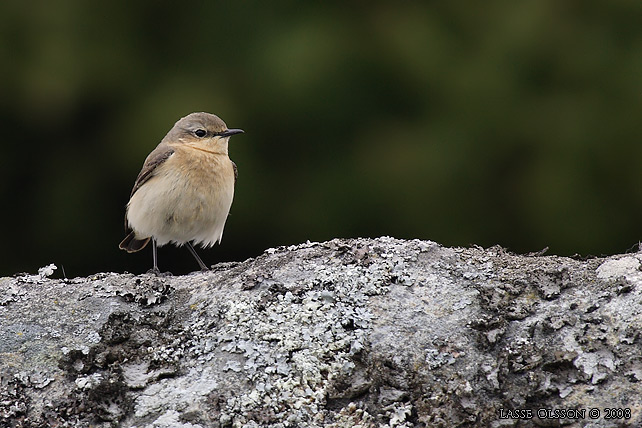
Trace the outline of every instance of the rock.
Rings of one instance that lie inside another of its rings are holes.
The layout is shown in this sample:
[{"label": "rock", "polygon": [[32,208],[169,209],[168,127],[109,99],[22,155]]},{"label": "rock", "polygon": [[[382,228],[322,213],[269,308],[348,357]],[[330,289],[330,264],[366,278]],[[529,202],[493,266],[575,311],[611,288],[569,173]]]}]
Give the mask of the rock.
[{"label": "rock", "polygon": [[212,271],[176,277],[106,273],[68,280],[48,279],[55,267],[49,266],[38,274],[0,279],[0,427],[288,427],[555,426],[569,424],[598,427],[639,426],[642,422],[642,345],[639,328],[642,317],[642,253],[582,260],[551,256],[519,256],[497,248],[446,248],[430,241],[382,239],[344,239],[271,249],[255,259],[216,265]]}]

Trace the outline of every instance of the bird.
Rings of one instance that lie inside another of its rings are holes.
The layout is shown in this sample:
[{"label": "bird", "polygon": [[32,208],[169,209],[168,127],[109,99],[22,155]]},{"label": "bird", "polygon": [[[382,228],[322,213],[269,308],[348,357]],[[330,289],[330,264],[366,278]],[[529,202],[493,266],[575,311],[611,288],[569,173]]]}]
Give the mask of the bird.
[{"label": "bird", "polygon": [[229,158],[228,143],[232,135],[243,133],[242,129],[231,129],[216,115],[204,112],[194,112],[178,120],[157,146],[147,157],[132,189],[125,213],[125,228],[127,235],[118,246],[129,253],[140,251],[152,242],[153,265],[152,272],[158,275],[157,248],[169,243],[179,246],[185,245],[196,260],[201,270],[209,270],[194,248],[194,243],[206,248],[220,242],[233,199],[238,173],[237,165]]}]

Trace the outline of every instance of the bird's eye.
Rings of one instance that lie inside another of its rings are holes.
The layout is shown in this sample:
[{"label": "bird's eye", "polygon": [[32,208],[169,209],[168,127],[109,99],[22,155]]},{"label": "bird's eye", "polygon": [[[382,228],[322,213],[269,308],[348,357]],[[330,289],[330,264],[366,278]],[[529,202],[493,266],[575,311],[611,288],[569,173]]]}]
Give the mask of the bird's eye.
[{"label": "bird's eye", "polygon": [[194,133],[197,137],[202,138],[206,136],[207,132],[203,129],[197,129]]}]

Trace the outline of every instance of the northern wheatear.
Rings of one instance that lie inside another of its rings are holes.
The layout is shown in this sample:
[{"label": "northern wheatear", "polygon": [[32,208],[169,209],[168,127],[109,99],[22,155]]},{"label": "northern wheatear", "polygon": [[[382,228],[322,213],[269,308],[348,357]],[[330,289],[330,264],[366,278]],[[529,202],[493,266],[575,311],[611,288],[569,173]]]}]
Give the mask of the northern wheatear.
[{"label": "northern wheatear", "polygon": [[158,145],[147,157],[133,187],[126,211],[126,229],[132,229],[118,247],[128,252],[135,252],[144,248],[151,239],[153,247],[153,271],[158,273],[157,256],[157,247],[170,243],[180,246],[185,244],[203,271],[208,269],[196,252],[191,242],[208,247],[221,240],[225,223],[231,207],[237,175],[237,168],[228,155],[229,136],[245,132],[239,129],[229,129],[217,115],[202,112],[191,114],[179,120]]}]

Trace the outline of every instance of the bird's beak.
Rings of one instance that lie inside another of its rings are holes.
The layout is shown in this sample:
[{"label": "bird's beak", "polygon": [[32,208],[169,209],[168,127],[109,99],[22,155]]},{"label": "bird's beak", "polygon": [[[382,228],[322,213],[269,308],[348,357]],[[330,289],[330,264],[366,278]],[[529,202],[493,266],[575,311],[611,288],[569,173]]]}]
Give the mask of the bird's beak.
[{"label": "bird's beak", "polygon": [[240,129],[228,129],[218,134],[221,137],[229,137],[229,136],[241,133],[244,133],[244,131]]}]

